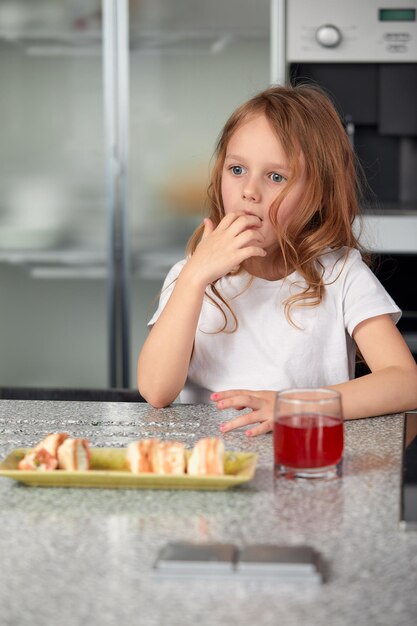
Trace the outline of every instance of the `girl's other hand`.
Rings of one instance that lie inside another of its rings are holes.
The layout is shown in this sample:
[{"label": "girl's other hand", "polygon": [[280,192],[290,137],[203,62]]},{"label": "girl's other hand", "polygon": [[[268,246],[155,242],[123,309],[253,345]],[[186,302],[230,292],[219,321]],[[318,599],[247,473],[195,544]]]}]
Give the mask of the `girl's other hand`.
[{"label": "girl's other hand", "polygon": [[233,408],[239,410],[250,408],[251,412],[241,415],[220,426],[221,433],[225,433],[231,430],[252,424],[259,423],[259,425],[246,431],[246,435],[250,437],[266,433],[273,429],[273,420],[276,392],[272,391],[227,390],[222,392],[212,393],[211,398],[215,403],[217,409],[221,410]]}]

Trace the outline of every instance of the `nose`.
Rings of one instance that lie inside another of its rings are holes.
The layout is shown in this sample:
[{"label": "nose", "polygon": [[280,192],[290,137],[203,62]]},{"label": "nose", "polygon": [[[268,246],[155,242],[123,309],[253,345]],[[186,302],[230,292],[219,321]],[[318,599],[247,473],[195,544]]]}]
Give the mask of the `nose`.
[{"label": "nose", "polygon": [[261,194],[260,187],[257,181],[253,177],[245,179],[242,191],[242,195],[243,199],[252,202],[259,202],[261,198]]}]

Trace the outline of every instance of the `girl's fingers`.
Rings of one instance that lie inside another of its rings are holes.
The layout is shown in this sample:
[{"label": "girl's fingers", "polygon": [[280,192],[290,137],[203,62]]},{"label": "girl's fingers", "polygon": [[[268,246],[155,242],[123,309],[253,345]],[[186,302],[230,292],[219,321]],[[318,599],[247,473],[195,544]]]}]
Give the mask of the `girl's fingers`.
[{"label": "girl's fingers", "polygon": [[245,232],[254,235],[262,225],[261,219],[253,215],[241,214],[243,215],[237,215],[236,219],[232,223],[229,228],[233,235],[236,236]]},{"label": "girl's fingers", "polygon": [[253,412],[243,415],[239,416],[225,423],[220,425],[220,429],[222,433],[226,433],[237,428],[239,428],[255,423],[259,422],[259,415],[257,415],[257,412]]},{"label": "girl's fingers", "polygon": [[255,246],[248,246],[250,247],[245,247],[240,250],[240,254],[236,257],[241,260],[239,260],[239,265],[244,261],[254,256],[261,256],[263,257],[267,255],[267,253],[263,248]]},{"label": "girl's fingers", "polygon": [[226,390],[221,392],[216,392],[211,395],[211,400],[215,401],[216,407],[220,410],[232,408],[238,410],[246,408],[252,409],[252,411],[243,415],[240,415],[220,426],[221,432],[226,433],[236,428],[240,428],[252,424],[257,424],[246,431],[246,435],[250,437],[266,433],[273,429],[273,410],[275,393],[270,391],[249,392],[248,390]]},{"label": "girl's fingers", "polygon": [[[223,399],[215,400],[216,404],[216,408],[220,409],[224,409],[233,408],[237,410],[241,410],[243,408],[250,408],[254,410],[258,410],[262,407],[263,403],[262,399],[258,398],[254,396],[245,394],[241,392],[234,395],[223,397]],[[220,394],[212,394],[215,396]]]},{"label": "girl's fingers", "polygon": [[230,229],[233,235],[236,235],[252,227],[255,229],[261,226],[261,220],[254,215],[250,215],[243,213],[237,212],[229,213],[222,219],[217,228],[220,230]]},{"label": "girl's fingers", "polygon": [[210,218],[205,218],[203,222],[204,226],[204,232],[203,230],[202,240],[204,240],[208,235],[212,233],[214,229],[214,225]]},{"label": "girl's fingers", "polygon": [[220,425],[220,431],[224,434],[232,430],[256,423],[257,425],[247,430],[245,434],[249,437],[261,435],[273,430],[273,420],[269,419],[259,422],[260,418],[258,412],[251,412],[251,413],[241,416],[226,423]]},{"label": "girl's fingers", "polygon": [[251,245],[257,246],[258,245],[262,246],[265,240],[264,236],[256,230],[252,229],[247,229],[235,236],[235,240],[239,248],[247,247]]},{"label": "girl's fingers", "polygon": [[[201,241],[197,247],[193,263],[199,263],[210,269],[206,279],[210,282],[228,273],[235,268],[240,266],[243,262],[252,257],[265,256],[267,252],[263,250],[264,237],[254,228],[250,227],[251,222],[260,223],[259,217],[237,214],[228,214],[216,228],[210,218],[205,218],[203,223],[204,227]],[[228,228],[239,219],[243,220],[247,227]],[[226,217],[230,221],[229,226]]]},{"label": "girl's fingers", "polygon": [[252,398],[261,398],[264,394],[269,392],[261,391],[257,391],[245,389],[230,389],[222,391],[213,392],[210,397],[211,400],[217,402],[215,401],[223,400],[234,397],[239,395],[247,398],[251,397]]},{"label": "girl's fingers", "polygon": [[247,430],[245,434],[249,437],[256,436],[263,434],[264,434],[273,430],[273,419],[269,419],[264,421],[258,425],[248,430]]},{"label": "girl's fingers", "polygon": [[249,393],[247,390],[237,389],[233,389],[231,390],[227,390],[219,392],[212,393],[210,397],[210,399],[214,401],[221,400],[237,395],[241,395],[243,394],[247,395]]}]

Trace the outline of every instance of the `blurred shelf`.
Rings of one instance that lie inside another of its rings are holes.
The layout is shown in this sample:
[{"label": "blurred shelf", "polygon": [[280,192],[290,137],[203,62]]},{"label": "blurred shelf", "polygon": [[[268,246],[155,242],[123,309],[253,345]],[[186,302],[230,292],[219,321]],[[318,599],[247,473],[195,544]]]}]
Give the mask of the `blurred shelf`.
[{"label": "blurred shelf", "polygon": [[[43,279],[107,279],[107,258],[104,252],[90,251],[75,249],[61,250],[57,249],[47,250],[15,249],[17,250],[0,250],[0,263],[22,267],[34,278]],[[131,261],[131,269],[132,277],[147,280],[162,281],[171,267],[179,260],[184,258],[184,247],[177,247],[163,250],[132,254]]]}]

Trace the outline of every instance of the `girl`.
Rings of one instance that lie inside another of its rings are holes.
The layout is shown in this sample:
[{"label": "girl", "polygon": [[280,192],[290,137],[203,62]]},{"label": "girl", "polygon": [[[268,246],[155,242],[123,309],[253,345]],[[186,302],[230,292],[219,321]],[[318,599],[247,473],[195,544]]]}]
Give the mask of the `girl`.
[{"label": "girl", "polygon": [[[251,409],[220,427],[223,432],[254,423],[246,432],[249,437],[272,430],[275,391],[289,387],[327,386],[341,392],[345,418],[351,419],[406,410],[417,406],[417,366],[396,325],[401,312],[362,259],[352,225],[359,212],[358,169],[343,126],[330,100],[315,86],[269,88],[238,108],[228,120],[218,143],[209,192],[210,212],[189,242],[187,258],[175,264],[166,278],[157,311],[149,323],[152,328],[139,356],[138,383],[140,393],[155,407],[166,407],[178,397],[188,403],[214,401],[218,409]],[[353,380],[356,348],[358,348],[372,373]]]}]

